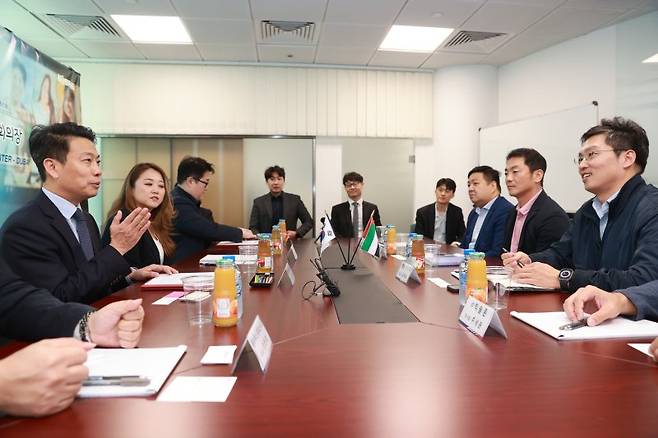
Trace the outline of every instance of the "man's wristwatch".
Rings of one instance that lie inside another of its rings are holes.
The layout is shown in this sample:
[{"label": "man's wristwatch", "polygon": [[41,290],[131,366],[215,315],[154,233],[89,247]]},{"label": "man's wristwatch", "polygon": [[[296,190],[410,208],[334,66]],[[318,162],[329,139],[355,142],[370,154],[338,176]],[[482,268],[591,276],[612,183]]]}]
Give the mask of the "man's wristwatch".
[{"label": "man's wristwatch", "polygon": [[564,268],[559,271],[559,275],[558,277],[559,279],[560,289],[564,291],[570,291],[570,283],[574,273],[574,270],[569,268]]}]

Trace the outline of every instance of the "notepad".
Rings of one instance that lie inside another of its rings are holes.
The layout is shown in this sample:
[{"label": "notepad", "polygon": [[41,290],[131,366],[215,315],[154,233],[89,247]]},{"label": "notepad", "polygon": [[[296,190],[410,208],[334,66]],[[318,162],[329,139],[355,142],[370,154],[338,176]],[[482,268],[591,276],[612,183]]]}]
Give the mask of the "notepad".
[{"label": "notepad", "polygon": [[142,285],[142,288],[147,289],[168,289],[173,288],[182,289],[183,284],[182,279],[186,277],[195,276],[204,276],[213,277],[215,272],[195,272],[191,273],[166,274],[162,274],[148,281]]},{"label": "notepad", "polygon": [[149,396],[157,393],[186,350],[187,345],[179,345],[178,347],[162,348],[112,349],[104,349],[96,348],[88,352],[87,360],[84,365],[88,368],[90,376],[143,376],[150,379],[150,384],[146,386],[82,386],[77,395],[82,398],[109,397],[130,397]]},{"label": "notepad", "polygon": [[606,321],[599,325],[591,327],[587,326],[572,330],[560,330],[559,327],[571,322],[564,312],[544,312],[526,313],[511,311],[510,315],[532,326],[558,340],[586,340],[620,338],[652,338],[658,336],[658,323],[646,320],[634,321],[625,318],[619,317]]}]

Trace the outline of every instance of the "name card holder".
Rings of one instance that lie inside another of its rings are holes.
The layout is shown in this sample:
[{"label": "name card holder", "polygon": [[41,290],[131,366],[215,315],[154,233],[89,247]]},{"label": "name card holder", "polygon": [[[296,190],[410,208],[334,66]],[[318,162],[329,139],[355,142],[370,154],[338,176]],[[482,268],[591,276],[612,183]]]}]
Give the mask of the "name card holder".
[{"label": "name card holder", "polygon": [[418,283],[421,283],[420,277],[418,275],[415,268],[413,259],[409,259],[402,261],[400,266],[396,274],[397,279],[404,283],[408,283],[409,279],[411,279]]},{"label": "name card holder", "polygon": [[232,366],[230,371],[230,375],[234,374],[240,362],[244,362],[247,354],[253,352],[258,362],[262,373],[265,374],[269,365],[273,347],[272,340],[263,323],[257,314],[249,330],[238,351],[237,357]]},{"label": "name card holder", "polygon": [[502,336],[507,340],[507,335],[503,325],[495,309],[479,301],[471,296],[466,302],[459,317],[459,321],[471,332],[482,338],[489,327]]},{"label": "name card holder", "polygon": [[295,280],[295,276],[290,263],[286,261],[286,264],[280,277],[277,283],[276,282],[276,287],[280,287],[281,285],[293,287],[294,286]]},{"label": "name card holder", "polygon": [[287,259],[288,264],[289,263],[291,267],[295,265],[295,264],[298,259],[298,255],[294,246],[294,244],[290,240],[290,245],[286,255]]}]

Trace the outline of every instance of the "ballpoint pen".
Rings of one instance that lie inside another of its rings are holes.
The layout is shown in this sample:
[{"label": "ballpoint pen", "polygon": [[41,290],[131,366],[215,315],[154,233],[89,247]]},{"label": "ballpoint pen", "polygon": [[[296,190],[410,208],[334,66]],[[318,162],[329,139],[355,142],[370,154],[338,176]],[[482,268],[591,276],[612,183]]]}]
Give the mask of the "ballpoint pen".
[{"label": "ballpoint pen", "polygon": [[[520,260],[516,260],[517,265],[521,268],[525,267],[524,266],[524,265]],[[501,248],[504,253],[509,253],[509,252],[505,247]]]},{"label": "ballpoint pen", "polygon": [[90,376],[82,382],[82,386],[112,386],[110,385],[119,386],[146,386],[150,384],[150,380],[148,377],[135,375],[125,375],[121,376]]},{"label": "ballpoint pen", "polygon": [[568,331],[587,326],[587,321],[588,317],[585,317],[577,321],[571,322],[567,324],[560,326],[559,329],[560,330]]}]

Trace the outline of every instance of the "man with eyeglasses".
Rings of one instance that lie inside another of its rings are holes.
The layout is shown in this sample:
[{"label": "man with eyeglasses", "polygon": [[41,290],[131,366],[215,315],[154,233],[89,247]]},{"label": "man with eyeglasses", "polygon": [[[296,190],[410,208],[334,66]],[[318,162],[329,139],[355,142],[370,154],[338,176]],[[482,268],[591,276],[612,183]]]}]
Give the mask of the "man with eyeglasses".
[{"label": "man with eyeglasses", "polygon": [[172,199],[176,213],[174,217],[174,231],[173,238],[177,246],[172,260],[176,262],[184,259],[200,250],[205,249],[215,241],[227,241],[240,242],[244,239],[251,239],[256,238],[250,230],[216,223],[212,219],[207,210],[201,207],[201,200],[210,182],[214,169],[213,165],[202,158],[188,156],[183,158],[179,164],[177,172],[177,184],[171,193]]},{"label": "man with eyeglasses", "polygon": [[[581,138],[582,144],[576,160],[585,189],[595,195],[578,210],[569,229],[560,240],[544,251],[528,255],[522,252],[503,254],[504,264],[515,269],[514,280],[543,287],[559,289],[566,292],[578,291],[565,302],[565,309],[569,308],[568,315],[574,317],[579,314],[575,304],[593,300],[600,306],[606,305],[606,314],[610,315],[608,307],[612,305],[620,313],[642,318],[657,306],[658,287],[653,295],[640,286],[658,278],[658,190],[651,185],[647,185],[641,176],[646,166],[649,153],[649,143],[645,130],[633,121],[616,117],[612,119],[603,119],[600,124],[586,131]],[[590,325],[600,322],[593,318]],[[658,310],[652,314],[658,317]]]},{"label": "man with eyeglasses", "polygon": [[349,200],[333,206],[331,212],[331,221],[334,232],[337,237],[359,238],[368,222],[372,213],[374,222],[376,226],[381,226],[381,221],[379,211],[377,205],[363,200],[362,193],[364,182],[363,176],[356,172],[348,172],[343,177],[343,185]]}]

